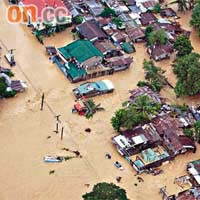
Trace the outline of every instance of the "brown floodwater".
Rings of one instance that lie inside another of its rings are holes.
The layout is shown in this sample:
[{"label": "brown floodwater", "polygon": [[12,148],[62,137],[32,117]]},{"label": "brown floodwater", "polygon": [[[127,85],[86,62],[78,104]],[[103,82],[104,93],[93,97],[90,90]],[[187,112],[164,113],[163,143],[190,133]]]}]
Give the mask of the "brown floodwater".
[{"label": "brown floodwater", "polygon": [[[1,168],[0,177],[0,200],[7,200],[82,200],[81,195],[91,190],[93,184],[104,181],[116,183],[115,177],[119,176],[123,177],[120,185],[126,189],[128,196],[131,200],[161,199],[159,192],[159,188],[166,185],[170,195],[182,190],[177,186],[172,183],[175,177],[185,174],[185,167],[187,162],[191,160],[198,159],[200,155],[200,150],[195,154],[188,154],[177,157],[173,162],[162,167],[165,173],[154,177],[150,175],[143,175],[144,182],[140,184],[135,176],[135,172],[129,165],[117,152],[111,142],[111,137],[116,134],[111,127],[110,120],[115,110],[121,107],[121,103],[127,100],[128,96],[128,90],[136,88],[137,81],[144,79],[144,73],[142,67],[143,58],[148,58],[144,44],[136,44],[136,48],[137,52],[133,54],[134,62],[129,70],[105,77],[101,77],[93,80],[110,79],[115,86],[115,93],[102,96],[95,97],[95,101],[102,104],[106,111],[97,113],[92,119],[88,120],[70,112],[75,100],[71,90],[78,84],[71,84],[64,76],[57,67],[50,62],[43,46],[38,43],[28,28],[22,25],[9,25],[5,19],[7,2],[6,0],[0,2],[0,44],[3,48],[3,56],[6,52],[6,48],[10,49],[15,47],[17,66],[13,68],[15,74],[15,78],[23,79],[27,82],[28,88],[26,92],[18,95],[14,98],[0,101],[0,134],[1,138],[0,143],[1,148],[0,153],[0,164]],[[43,163],[43,155],[73,155],[68,152],[64,152],[60,149],[64,147],[74,150],[79,150],[83,156],[83,159],[77,158],[58,164],[47,164]],[[69,29],[64,32],[45,39],[45,45],[54,45],[58,47],[62,46],[71,42],[73,39]],[[171,103],[180,103],[184,102],[194,104],[198,102],[199,97],[180,99],[176,99],[172,89],[166,88],[162,91],[162,95]],[[170,65],[171,61],[167,60],[158,63],[159,66],[166,70],[166,75],[171,83],[175,85],[176,80]],[[64,125],[64,139],[60,141],[60,134],[54,133],[56,122],[54,115],[61,114],[61,122],[59,125],[59,131]],[[200,51],[200,40],[192,29],[191,39],[196,52]],[[190,13],[181,16],[180,22],[189,30],[191,29],[188,24]],[[116,160],[120,161],[126,170],[118,171],[113,165]],[[44,91],[45,97],[44,111],[40,111],[41,95]],[[105,159],[105,152],[109,152],[112,156],[111,160]],[[87,128],[91,128],[91,133],[87,133],[83,130]],[[5,60],[1,58],[1,65],[6,66]],[[49,175],[49,170],[55,170],[55,174]],[[90,184],[89,188],[84,184]],[[47,139],[48,135],[52,138]],[[134,185],[136,182],[138,186]]]}]

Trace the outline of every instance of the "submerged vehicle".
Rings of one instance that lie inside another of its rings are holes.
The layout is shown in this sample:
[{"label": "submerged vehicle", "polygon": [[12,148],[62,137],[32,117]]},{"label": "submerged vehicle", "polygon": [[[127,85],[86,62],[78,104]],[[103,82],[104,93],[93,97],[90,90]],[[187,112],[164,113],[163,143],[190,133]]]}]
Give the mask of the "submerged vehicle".
[{"label": "submerged vehicle", "polygon": [[114,87],[111,81],[109,80],[99,80],[101,81],[93,82],[89,82],[82,84],[78,87],[73,90],[74,94],[77,99],[84,98],[82,97],[86,98],[95,96],[107,93],[110,93],[114,91]]}]

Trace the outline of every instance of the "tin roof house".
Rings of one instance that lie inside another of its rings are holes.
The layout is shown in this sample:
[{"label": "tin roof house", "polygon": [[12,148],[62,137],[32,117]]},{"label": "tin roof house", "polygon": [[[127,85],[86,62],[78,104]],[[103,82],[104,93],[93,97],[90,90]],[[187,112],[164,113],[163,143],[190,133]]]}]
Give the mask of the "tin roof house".
[{"label": "tin roof house", "polygon": [[157,19],[153,13],[146,12],[148,13],[141,13],[140,15],[140,19],[142,26],[147,26],[155,22],[156,22]]},{"label": "tin roof house", "polygon": [[159,104],[165,103],[165,99],[161,97],[159,93],[153,91],[153,90],[146,86],[142,87],[140,87],[136,89],[129,91],[131,95],[129,98],[130,103],[131,102],[134,102],[137,97],[140,96],[145,95],[147,96],[152,100],[157,103],[161,103]]},{"label": "tin roof house", "polygon": [[108,38],[104,31],[100,28],[95,20],[89,20],[91,21],[87,21],[81,24],[76,27],[77,31],[79,32],[81,36],[88,40],[92,41],[93,42],[97,40],[103,40]]},{"label": "tin roof house", "polygon": [[102,54],[106,57],[111,57],[121,55],[120,51],[120,47],[119,46],[115,46],[110,40],[105,40],[101,41],[98,41],[94,42],[94,46],[101,51]]},{"label": "tin roof house", "polygon": [[133,58],[126,54],[120,56],[118,56],[107,58],[104,59],[105,63],[104,61],[106,67],[108,67],[114,70],[114,72],[121,71],[129,68],[132,62],[133,62]]},{"label": "tin roof house", "polygon": [[118,16],[120,13],[125,13],[129,12],[129,9],[128,8],[123,1],[113,0],[101,0],[102,2],[106,4],[109,8],[113,9]]},{"label": "tin roof house", "polygon": [[167,44],[157,44],[153,46],[149,46],[147,49],[147,52],[150,56],[152,58],[156,61],[160,61],[161,60],[170,58],[170,57],[174,51],[173,46],[172,44],[168,42]]},{"label": "tin roof house", "polygon": [[123,156],[131,156],[141,152],[141,151],[151,147],[154,147],[161,143],[161,139],[152,124],[146,124],[148,125],[140,126],[136,127],[131,130],[122,131],[121,134],[114,137],[112,139],[113,145],[114,143],[116,147],[118,152]]},{"label": "tin roof house", "polygon": [[90,13],[94,16],[96,16],[94,17],[98,16],[103,12],[104,8],[98,1],[94,0],[87,0],[85,3],[89,9]]},{"label": "tin roof house", "polygon": [[197,160],[189,162],[187,166],[187,170],[190,175],[190,176],[192,179],[192,183],[196,186],[200,186],[200,160]]},{"label": "tin roof house", "polygon": [[184,129],[180,128],[180,123],[176,118],[172,118],[169,114],[163,114],[163,115],[155,117],[152,121],[153,124],[161,138],[163,138],[163,145],[168,151],[170,155],[174,156],[187,152],[187,151],[196,149],[196,147],[193,140],[189,138],[184,136],[183,130]]},{"label": "tin roof house", "polygon": [[135,43],[136,42],[141,42],[145,41],[145,35],[143,30],[139,27],[127,27],[126,30],[126,32],[131,40],[131,41]]}]

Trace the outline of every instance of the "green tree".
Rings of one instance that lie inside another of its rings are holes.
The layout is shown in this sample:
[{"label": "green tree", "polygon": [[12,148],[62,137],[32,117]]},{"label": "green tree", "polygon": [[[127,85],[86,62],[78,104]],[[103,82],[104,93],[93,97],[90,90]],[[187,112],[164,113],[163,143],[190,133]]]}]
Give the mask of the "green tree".
[{"label": "green tree", "polygon": [[184,56],[190,54],[192,52],[193,48],[191,44],[191,42],[188,37],[184,35],[181,35],[177,37],[174,43],[174,48],[177,52],[177,56]]},{"label": "green tree", "polygon": [[161,9],[161,5],[157,3],[154,7],[153,10],[154,13],[160,13]]},{"label": "green tree", "polygon": [[112,117],[111,122],[114,129],[119,132],[121,129],[122,128],[128,129],[132,129],[133,127],[143,123],[145,123],[149,121],[153,115],[157,114],[157,113],[160,109],[160,104],[154,103],[149,97],[144,95],[137,98],[136,98],[134,102],[130,102],[128,107],[121,109],[120,109],[117,111],[116,111],[114,116]]},{"label": "green tree", "polygon": [[6,92],[7,85],[5,81],[5,79],[6,78],[2,77],[0,79],[0,96],[4,96],[5,90]]},{"label": "green tree", "polygon": [[152,101],[148,96],[144,95],[141,96],[137,97],[134,103],[133,104],[133,108],[134,106],[136,110],[138,111],[136,112],[143,113],[144,117],[145,115],[149,116],[147,115],[157,114],[157,111],[161,109],[160,104],[157,104]]},{"label": "green tree", "polygon": [[78,16],[76,16],[74,20],[76,24],[79,24],[83,22],[84,17],[80,15]]},{"label": "green tree", "polygon": [[191,53],[191,54],[181,57],[176,58],[173,64],[173,70],[177,77],[177,81],[175,89],[175,93],[179,96],[189,95],[190,96],[198,94],[200,91],[200,55],[196,53]]},{"label": "green tree", "polygon": [[124,120],[127,114],[127,113],[126,109],[121,109],[115,112],[115,116],[113,118],[112,116],[111,123],[115,131],[116,130],[118,132],[119,132],[124,123]]},{"label": "green tree", "polygon": [[200,121],[198,121],[194,124],[195,136],[195,137],[198,143],[200,143]]},{"label": "green tree", "polygon": [[178,11],[183,12],[189,9],[188,3],[190,2],[187,0],[175,0],[172,2],[168,4],[177,4],[178,6]]},{"label": "green tree", "polygon": [[116,184],[110,183],[111,184],[107,183],[103,182],[104,183],[100,183],[96,184],[93,188],[93,191],[82,196],[84,200],[128,200],[127,196],[126,195],[126,191],[118,186],[114,185]]},{"label": "green tree", "polygon": [[185,129],[184,130],[184,135],[188,137],[193,138],[194,133],[193,133],[192,129],[187,129],[189,128]]},{"label": "green tree", "polygon": [[190,21],[190,25],[196,29],[199,36],[200,36],[200,1],[196,1],[198,2],[196,3],[192,12],[191,20]]},{"label": "green tree", "polygon": [[144,58],[143,67],[145,71],[145,79],[148,81],[146,82],[139,83],[140,85],[145,83],[146,85],[150,87],[153,91],[160,92],[161,89],[166,85],[168,85],[168,82],[166,78],[163,74],[165,73],[165,71],[158,67],[154,65],[153,61],[148,61],[145,59]]},{"label": "green tree", "polygon": [[148,38],[147,38],[150,45],[152,45],[152,46],[156,44],[166,44],[168,41],[168,37],[166,32],[164,31],[166,30],[160,29],[154,32],[149,33]]},{"label": "green tree", "polygon": [[147,39],[149,35],[152,31],[153,33],[153,26],[150,25],[146,27],[145,32],[145,36]]},{"label": "green tree", "polygon": [[116,14],[114,10],[108,7],[105,7],[101,14],[99,15],[102,17],[106,18],[116,16]]},{"label": "green tree", "polygon": [[117,27],[121,27],[123,24],[122,20],[120,18],[116,17],[115,16],[112,20],[112,21]]}]

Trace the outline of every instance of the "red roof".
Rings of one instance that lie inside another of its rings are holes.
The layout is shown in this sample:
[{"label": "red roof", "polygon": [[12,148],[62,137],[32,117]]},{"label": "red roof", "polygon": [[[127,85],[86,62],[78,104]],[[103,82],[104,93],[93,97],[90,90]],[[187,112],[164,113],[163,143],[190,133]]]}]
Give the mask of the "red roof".
[{"label": "red roof", "polygon": [[83,108],[81,104],[80,103],[76,103],[74,106],[74,107],[78,112],[82,111]]},{"label": "red roof", "polygon": [[52,7],[56,8],[61,7],[67,9],[64,4],[61,0],[22,0],[23,4],[26,5],[35,5],[37,7],[38,11],[38,17],[41,17],[42,15],[42,13],[43,9],[47,7],[48,5],[48,7]]}]

